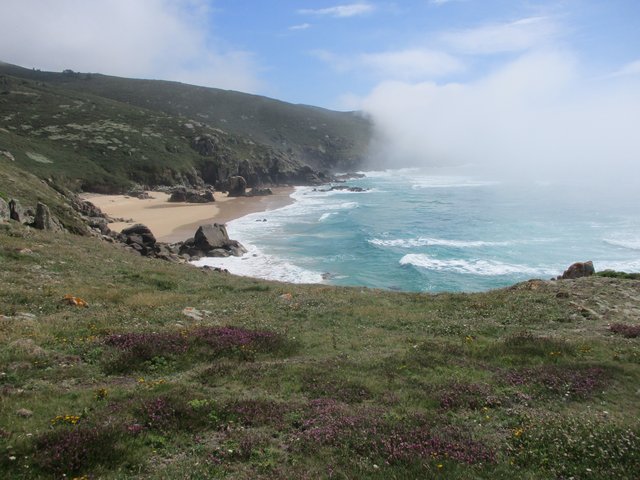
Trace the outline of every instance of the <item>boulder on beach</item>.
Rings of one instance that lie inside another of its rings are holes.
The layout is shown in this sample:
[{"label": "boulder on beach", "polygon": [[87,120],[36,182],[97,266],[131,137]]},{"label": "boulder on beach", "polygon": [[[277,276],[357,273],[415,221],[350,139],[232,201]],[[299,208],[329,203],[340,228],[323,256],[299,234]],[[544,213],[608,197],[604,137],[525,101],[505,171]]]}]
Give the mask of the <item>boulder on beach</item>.
[{"label": "boulder on beach", "polygon": [[246,195],[247,183],[244,177],[240,176],[233,176],[228,178],[228,195],[231,197],[244,196]]},{"label": "boulder on beach", "polygon": [[588,261],[586,262],[577,262],[571,265],[558,279],[574,279],[594,275],[595,271],[592,261]]},{"label": "boulder on beach", "polygon": [[203,203],[208,203],[215,202],[215,198],[211,189],[199,190],[183,187],[178,187],[172,190],[171,195],[168,201],[171,202]]},{"label": "boulder on beach", "polygon": [[191,257],[204,257],[202,256],[216,257],[241,256],[248,251],[238,242],[229,238],[225,224],[213,223],[215,224],[201,225],[196,232],[193,238],[186,241],[178,248],[181,255],[187,254]]}]

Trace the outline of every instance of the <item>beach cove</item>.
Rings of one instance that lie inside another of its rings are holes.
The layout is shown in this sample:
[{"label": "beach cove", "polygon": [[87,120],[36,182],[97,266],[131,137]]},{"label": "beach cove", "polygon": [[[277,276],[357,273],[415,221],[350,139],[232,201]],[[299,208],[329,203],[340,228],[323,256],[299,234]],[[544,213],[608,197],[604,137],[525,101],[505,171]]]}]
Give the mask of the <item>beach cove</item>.
[{"label": "beach cove", "polygon": [[290,195],[295,190],[291,187],[274,187],[273,195],[238,197],[230,197],[225,193],[215,192],[215,203],[199,203],[169,202],[170,194],[158,191],[150,191],[148,199],[141,199],[127,195],[111,195],[88,193],[81,197],[92,203],[110,217],[117,220],[108,224],[110,229],[118,232],[135,224],[144,224],[153,232],[158,241],[168,243],[183,241],[191,237],[199,225],[214,223],[225,223],[253,213],[278,209],[294,202]]}]

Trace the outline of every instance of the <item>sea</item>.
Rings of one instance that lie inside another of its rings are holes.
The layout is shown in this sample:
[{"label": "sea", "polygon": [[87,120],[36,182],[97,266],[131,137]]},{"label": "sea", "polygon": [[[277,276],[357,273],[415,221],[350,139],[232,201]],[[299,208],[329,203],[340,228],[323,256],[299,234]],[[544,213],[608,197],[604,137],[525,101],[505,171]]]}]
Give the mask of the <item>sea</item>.
[{"label": "sea", "polygon": [[[558,276],[573,262],[592,260],[597,271],[608,269],[631,272],[640,272],[640,204],[614,188],[555,181],[500,180],[491,177],[415,169],[361,172],[365,177],[317,187],[297,187],[292,195],[293,203],[280,209],[252,214],[230,222],[227,227],[230,237],[240,241],[249,251],[243,257],[203,258],[193,263],[198,266],[221,267],[237,275],[288,282],[352,286],[415,292],[473,292],[503,287],[533,278],[548,279]],[[357,187],[363,191],[331,190],[332,186]]]}]

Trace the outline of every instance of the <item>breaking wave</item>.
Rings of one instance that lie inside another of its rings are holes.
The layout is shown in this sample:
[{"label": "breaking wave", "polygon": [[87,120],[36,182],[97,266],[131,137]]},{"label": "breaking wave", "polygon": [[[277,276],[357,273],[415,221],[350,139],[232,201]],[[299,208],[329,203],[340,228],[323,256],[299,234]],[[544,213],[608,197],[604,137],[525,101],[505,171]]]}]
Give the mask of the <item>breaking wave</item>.
[{"label": "breaking wave", "polygon": [[434,258],[424,254],[407,254],[398,262],[402,265],[408,265],[428,270],[450,272],[483,276],[493,276],[519,274],[538,275],[551,275],[557,273],[557,269],[543,268],[535,268],[523,265],[505,263],[497,261],[483,260],[475,260],[453,259],[443,260]]}]

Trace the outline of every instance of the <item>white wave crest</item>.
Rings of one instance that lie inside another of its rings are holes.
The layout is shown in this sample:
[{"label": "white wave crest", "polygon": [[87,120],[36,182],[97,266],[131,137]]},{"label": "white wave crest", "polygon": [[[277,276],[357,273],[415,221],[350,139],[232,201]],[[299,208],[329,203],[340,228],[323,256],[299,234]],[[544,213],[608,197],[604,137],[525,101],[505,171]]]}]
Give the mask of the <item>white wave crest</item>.
[{"label": "white wave crest", "polygon": [[635,260],[627,261],[594,261],[594,265],[598,271],[607,270],[611,270],[620,271],[628,273],[635,273],[640,272],[640,259]]},{"label": "white wave crest", "polygon": [[473,241],[451,240],[428,237],[418,237],[420,238],[406,239],[393,239],[387,240],[374,238],[367,241],[371,244],[382,247],[389,247],[412,248],[428,246],[440,246],[460,248],[476,248],[490,246],[507,246],[512,244],[512,242]]},{"label": "white wave crest", "polygon": [[191,263],[199,267],[208,266],[226,269],[231,273],[237,275],[268,280],[273,280],[291,283],[306,284],[313,284],[322,283],[323,279],[321,273],[305,269],[290,263],[284,260],[271,255],[264,254],[256,247],[252,245],[245,245],[248,251],[243,257],[227,257],[223,258],[213,257],[205,257]]},{"label": "white wave crest", "polygon": [[321,215],[321,216],[319,219],[320,222],[326,221],[328,219],[332,216],[336,215],[336,212],[329,212]]},{"label": "white wave crest", "polygon": [[398,262],[402,265],[410,265],[429,270],[451,272],[484,276],[494,276],[514,274],[545,275],[551,275],[556,273],[556,269],[536,268],[523,265],[503,263],[503,262],[483,260],[470,260],[456,259],[442,260],[434,258],[424,254],[407,254]]},{"label": "white wave crest", "polygon": [[632,250],[640,250],[640,238],[624,238],[614,239],[606,238],[602,240],[608,244],[614,246],[620,247]]}]

